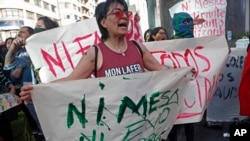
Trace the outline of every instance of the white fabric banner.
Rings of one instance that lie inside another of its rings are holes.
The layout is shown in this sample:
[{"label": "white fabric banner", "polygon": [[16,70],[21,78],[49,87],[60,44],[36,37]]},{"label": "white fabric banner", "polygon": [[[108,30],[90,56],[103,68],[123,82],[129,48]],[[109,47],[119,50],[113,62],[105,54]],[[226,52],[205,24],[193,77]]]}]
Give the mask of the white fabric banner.
[{"label": "white fabric banner", "polygon": [[204,18],[205,20],[206,21],[202,24],[196,25],[194,27],[194,36],[196,37],[200,37],[217,35],[221,35],[225,34],[225,28],[226,14],[227,0],[183,0],[178,3],[169,9],[170,13],[173,18],[173,14],[179,12],[186,12],[190,14],[193,18],[197,16],[199,16],[199,18]]},{"label": "white fabric banner", "polygon": [[154,56],[160,63],[177,68],[182,67],[193,66],[197,72],[193,81],[189,81],[187,90],[184,94],[183,106],[178,117],[177,123],[199,122],[202,118],[205,109],[208,105],[216,87],[220,75],[225,65],[229,52],[227,43],[224,36],[213,36],[209,37],[205,37],[188,39],[180,39],[167,41],[149,42],[145,44]]},{"label": "white fabric banner", "polygon": [[242,72],[245,60],[246,54],[247,54],[246,49],[237,49],[233,48],[230,54],[230,56],[221,75],[219,79],[219,83],[214,95],[207,109],[207,121],[222,122],[227,121],[233,121],[235,117],[236,118],[242,119],[243,117],[239,115],[240,111],[239,101],[238,94],[238,90],[240,82]]},{"label": "white fabric banner", "polygon": [[141,140],[161,140],[166,138],[176,119],[182,103],[185,89],[189,80],[184,77],[190,73],[191,68],[185,68],[160,71],[150,72],[105,78],[98,78],[56,83],[51,83],[35,85],[32,97],[46,140],[53,141],[97,140],[104,141]]},{"label": "white fabric banner", "polygon": [[[188,39],[182,39],[153,42],[144,43],[157,60],[162,64],[177,68],[191,66],[195,68],[197,72],[191,82],[187,84],[188,88],[184,93],[184,98],[182,107],[176,123],[181,123],[198,122],[202,119],[203,113],[211,98],[217,85],[218,79],[225,65],[228,55],[228,46],[224,36],[210,36],[212,37],[207,37]],[[26,48],[31,57],[32,62],[36,68],[41,68],[39,73],[42,82],[46,83],[51,81],[68,75],[75,67],[83,53],[92,45],[99,42],[99,33],[94,19],[90,19],[85,21],[74,23],[74,24],[43,32],[33,35],[27,42]],[[140,35],[134,26],[129,32],[128,39],[139,39]],[[61,91],[65,89],[57,89]],[[152,85],[153,88],[156,85]]]}]

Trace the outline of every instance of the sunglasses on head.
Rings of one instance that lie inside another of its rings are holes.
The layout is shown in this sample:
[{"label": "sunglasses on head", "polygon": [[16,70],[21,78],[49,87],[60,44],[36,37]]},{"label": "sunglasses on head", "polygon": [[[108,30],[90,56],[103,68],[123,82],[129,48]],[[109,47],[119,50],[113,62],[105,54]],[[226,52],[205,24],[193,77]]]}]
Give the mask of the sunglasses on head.
[{"label": "sunglasses on head", "polygon": [[115,17],[119,19],[122,18],[123,14],[125,13],[128,18],[130,18],[131,17],[133,13],[130,11],[124,11],[120,9],[113,9],[115,10],[111,10],[113,11],[106,16],[106,17],[113,14],[114,16],[115,14]]}]

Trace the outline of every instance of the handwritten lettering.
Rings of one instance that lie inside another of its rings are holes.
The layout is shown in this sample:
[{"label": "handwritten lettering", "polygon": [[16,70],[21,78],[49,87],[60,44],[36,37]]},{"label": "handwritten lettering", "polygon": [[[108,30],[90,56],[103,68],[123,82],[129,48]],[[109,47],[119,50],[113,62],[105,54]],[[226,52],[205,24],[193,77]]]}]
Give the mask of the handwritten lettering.
[{"label": "handwritten lettering", "polygon": [[225,6],[226,4],[226,0],[195,0],[195,8],[203,9],[206,8],[214,6]]},{"label": "handwritten lettering", "polygon": [[82,126],[82,128],[85,128],[86,123],[88,122],[86,118],[86,110],[85,99],[85,95],[83,99],[81,102],[81,106],[82,112],[79,112],[76,107],[73,103],[71,103],[68,105],[67,120],[67,127],[69,128],[73,125],[74,121],[74,117],[73,113],[75,113]]},{"label": "handwritten lettering", "polygon": [[[164,51],[155,51],[150,53],[156,56],[156,54],[161,54],[159,59],[157,60],[160,60],[161,64],[168,65],[168,67],[170,62],[172,64],[174,68],[178,68],[182,65],[181,64],[186,64],[186,66],[193,66],[197,72],[195,76],[197,76],[199,72],[206,72],[210,70],[211,64],[209,60],[206,56],[199,53],[199,51],[203,49],[205,47],[199,46],[193,49],[195,50],[186,49],[184,52],[184,54],[182,54],[179,52],[172,52],[168,53]],[[198,60],[204,61],[205,66],[205,67],[201,68],[199,67],[204,65],[198,65]],[[181,66],[184,67],[183,65]]]},{"label": "handwritten lettering", "polygon": [[[54,56],[52,51],[49,52],[42,49],[41,48],[41,53],[43,57],[43,58],[47,64],[48,67],[51,72],[55,77],[57,76],[57,72],[55,70],[55,66],[58,66],[64,73],[65,71],[65,66],[66,64],[70,64],[72,70],[74,69],[74,65],[72,59],[72,55],[71,55],[70,54],[70,49],[67,44],[65,44],[62,40],[62,48],[58,45],[54,43],[53,45],[54,49],[54,52],[56,57],[52,57]],[[80,37],[75,37],[77,38],[73,39],[73,43],[76,43],[80,49],[79,50],[74,53],[81,56],[91,45],[89,44],[84,46],[82,42],[88,38],[92,39],[93,37],[94,39],[94,40],[93,44],[99,40],[99,37],[97,33],[95,32],[94,34],[90,34]],[[66,58],[66,61],[62,61],[62,58]],[[59,54],[59,50],[63,50],[63,54],[61,51]],[[72,51],[71,53],[72,54]]]},{"label": "handwritten lettering", "polygon": [[[88,136],[82,133],[81,132],[81,136],[79,140],[80,141],[86,141],[84,140],[91,141],[97,141],[96,138],[97,134],[96,136],[96,130],[93,130],[92,135],[93,136]],[[100,135],[100,140],[98,141],[104,141],[104,136],[105,136],[103,132],[101,132]]]},{"label": "handwritten lettering", "polygon": [[[195,37],[210,36],[216,35],[220,35],[225,34],[225,25],[226,9],[227,1],[225,0],[199,0],[189,1],[185,0],[187,1],[182,2],[180,6],[180,11],[185,11],[191,14],[192,17],[196,17],[198,16],[205,19],[205,22],[202,24],[195,25],[194,32]],[[195,9],[195,11],[192,11],[192,9]],[[210,10],[208,9],[213,9],[215,10]]]},{"label": "handwritten lettering", "polygon": [[[142,119],[133,122],[125,128],[128,128],[127,132],[122,139],[127,140],[132,140],[143,132],[139,131],[140,128],[151,128],[155,131],[161,131],[164,127],[165,122],[169,115],[171,110],[169,107],[170,104],[178,104],[179,102],[178,95],[179,89],[169,90],[162,92],[155,92],[151,94],[150,93],[149,102],[146,95],[142,96],[138,103],[136,103],[130,98],[126,96],[122,99],[118,110],[117,115],[110,112],[105,105],[105,101],[102,96],[99,100],[99,104],[97,112],[96,125],[99,126],[106,126],[108,130],[112,130],[103,120],[103,119],[107,120],[104,114],[104,111],[108,111],[116,119],[118,124],[122,122],[126,109],[131,109],[131,114],[136,113]],[[81,102],[81,113],[72,102],[68,105],[67,120],[67,127],[70,128],[74,123],[74,113],[82,126],[82,128],[86,128],[88,121],[86,118],[86,107],[87,103],[85,103],[85,95]],[[87,140],[96,141],[96,132],[97,131],[93,130],[92,136],[88,136],[82,133],[81,134],[80,141]],[[161,132],[155,132],[149,135],[148,139],[160,139]],[[157,115],[153,115],[157,117],[150,120],[146,118],[151,114],[157,111],[162,111]],[[104,140],[104,134],[101,133],[100,141]],[[140,139],[143,140],[145,139]]]},{"label": "handwritten lettering", "polygon": [[226,65],[227,68],[232,68],[243,69],[244,64],[245,60],[245,56],[231,56]]},{"label": "handwritten lettering", "polygon": [[219,81],[221,82],[225,81],[223,82],[231,82],[235,81],[235,79],[232,72],[228,72],[227,74],[221,74]]},{"label": "handwritten lettering", "polygon": [[237,94],[238,89],[235,87],[230,87],[225,86],[221,87],[218,87],[216,90],[214,95],[219,97],[221,99],[225,100],[233,98],[237,98],[238,97]]}]

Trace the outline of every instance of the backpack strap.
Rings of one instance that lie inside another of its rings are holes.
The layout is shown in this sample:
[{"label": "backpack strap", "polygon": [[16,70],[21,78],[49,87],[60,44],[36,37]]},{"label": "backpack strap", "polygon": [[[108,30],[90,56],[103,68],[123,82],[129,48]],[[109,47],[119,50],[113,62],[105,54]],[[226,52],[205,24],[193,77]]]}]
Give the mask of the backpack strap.
[{"label": "backpack strap", "polygon": [[95,62],[94,67],[94,74],[96,78],[97,75],[97,66],[98,52],[98,47],[95,45],[93,45],[93,46],[95,50],[95,60],[94,64]]},{"label": "backpack strap", "polygon": [[142,50],[140,46],[135,40],[131,40],[135,45],[139,51],[143,59],[143,54]]}]

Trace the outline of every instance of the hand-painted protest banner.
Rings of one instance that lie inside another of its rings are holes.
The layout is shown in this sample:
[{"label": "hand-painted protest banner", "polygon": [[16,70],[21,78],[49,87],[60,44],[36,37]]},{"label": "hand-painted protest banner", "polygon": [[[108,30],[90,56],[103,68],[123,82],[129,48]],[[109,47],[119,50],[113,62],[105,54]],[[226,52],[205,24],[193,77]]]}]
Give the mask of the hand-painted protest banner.
[{"label": "hand-painted protest banner", "polygon": [[18,103],[16,99],[14,94],[8,93],[4,93],[6,94],[0,94],[0,113],[5,112],[3,111],[9,110],[9,109],[14,107],[18,105]]},{"label": "hand-painted protest banner", "polygon": [[186,68],[173,69],[120,76],[116,76],[107,78],[101,78],[89,79],[56,83],[51,83],[36,85],[34,87],[32,98],[44,133],[47,140],[52,141],[70,141],[74,140],[85,141],[118,141],[141,140],[150,140],[154,141],[166,138],[175,121],[183,101],[183,92],[186,91],[186,85],[190,78],[184,77],[190,73],[192,67],[184,67]]},{"label": "hand-painted protest banner", "polygon": [[245,60],[246,54],[246,49],[237,49],[233,48],[231,51],[229,58],[225,66],[223,73],[220,75],[219,80],[218,87],[217,87],[214,95],[207,109],[207,121],[223,122],[224,121],[233,121],[235,117],[240,119],[244,117],[239,116],[239,112],[240,108],[239,103],[238,90],[240,82],[242,72]]},{"label": "hand-painted protest banner", "polygon": [[[177,121],[179,123],[197,122],[201,120],[203,113],[211,98],[217,85],[217,81],[221,72],[225,65],[228,55],[228,46],[225,37],[223,36],[217,36],[188,39],[181,39],[144,43],[144,44],[161,64],[167,65],[176,68],[192,66],[196,69],[197,73],[196,73],[193,81],[188,84],[189,88],[185,93],[184,104]],[[85,51],[93,44],[97,43],[99,40],[99,35],[95,25],[95,21],[92,19],[84,21],[56,29],[45,31],[31,37],[27,42],[26,48],[30,55],[33,63],[36,68],[40,68],[40,75],[42,82],[48,82],[68,75],[74,68]],[[88,28],[84,28],[88,25],[93,25]]]},{"label": "hand-painted protest banner", "polygon": [[212,96],[217,85],[218,80],[223,69],[225,65],[228,55],[228,50],[227,43],[224,36],[214,36],[210,37],[206,37],[187,39],[182,39],[166,41],[152,42],[144,43],[157,60],[161,63],[175,68],[191,66],[197,71],[194,77],[194,80],[188,83],[188,87],[184,97],[183,105],[182,107],[176,123],[180,123],[199,122],[202,118],[205,109],[209,103]]},{"label": "hand-painted protest banner", "polygon": [[196,25],[194,27],[194,36],[197,37],[210,36],[217,35],[221,35],[225,34],[225,25],[227,1],[225,0],[182,0],[182,1],[178,3],[169,9],[172,16],[174,13],[181,12],[186,12],[190,14],[193,18],[197,16],[199,16],[199,18],[204,18],[205,20],[206,21],[202,24]]}]

